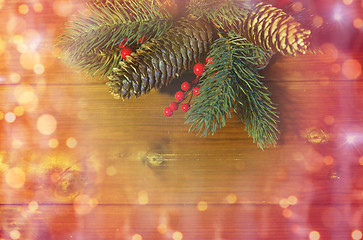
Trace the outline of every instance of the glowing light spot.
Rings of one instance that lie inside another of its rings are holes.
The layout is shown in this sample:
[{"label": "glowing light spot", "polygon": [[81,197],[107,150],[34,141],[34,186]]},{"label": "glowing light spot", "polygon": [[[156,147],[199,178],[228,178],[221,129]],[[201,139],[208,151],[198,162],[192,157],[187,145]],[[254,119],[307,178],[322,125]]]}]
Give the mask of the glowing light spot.
[{"label": "glowing light spot", "polygon": [[73,205],[74,209],[78,214],[83,215],[90,213],[94,206],[91,204],[90,203],[90,198],[88,195],[82,194],[78,196],[74,199]]},{"label": "glowing light spot", "polygon": [[39,75],[44,73],[45,69],[43,65],[41,64],[36,64],[33,69],[34,72]]},{"label": "glowing light spot", "polygon": [[296,205],[298,201],[297,197],[292,195],[293,196],[289,196],[288,199],[287,198],[289,204],[292,205]]},{"label": "glowing light spot", "polygon": [[286,218],[290,218],[292,216],[292,212],[289,208],[285,208],[284,210],[283,208],[282,215]]},{"label": "glowing light spot", "polygon": [[1,121],[4,117],[4,114],[1,110],[0,112],[0,119]]},{"label": "glowing light spot", "polygon": [[149,200],[148,194],[147,192],[142,190],[143,191],[139,191],[138,194],[138,203],[144,205],[148,204]]},{"label": "glowing light spot", "polygon": [[363,235],[361,231],[359,230],[356,230],[352,231],[351,235],[352,239],[357,240],[358,240],[362,239]]},{"label": "glowing light spot", "polygon": [[98,205],[98,200],[96,198],[92,198],[89,200],[89,204],[94,207]]},{"label": "glowing light spot", "polygon": [[33,8],[35,12],[39,13],[43,11],[43,7],[42,3],[38,2],[33,4]]},{"label": "glowing light spot", "polygon": [[349,144],[353,144],[355,142],[356,136],[350,135],[346,137],[346,142]]},{"label": "glowing light spot", "polygon": [[303,10],[303,4],[300,2],[295,2],[292,6],[292,10],[296,12],[299,12]]},{"label": "glowing light spot", "polygon": [[135,234],[132,236],[132,240],[142,240],[142,236],[139,234]]},{"label": "glowing light spot", "polygon": [[183,238],[183,234],[181,232],[177,231],[175,231],[172,235],[173,240],[182,240]]},{"label": "glowing light spot", "polygon": [[20,149],[24,144],[24,142],[18,139],[14,139],[12,142],[12,147],[15,149]]},{"label": "glowing light spot", "polygon": [[20,106],[21,104],[25,111],[31,111],[35,110],[38,104],[38,97],[34,92],[33,87],[28,85],[18,85],[15,87],[14,94],[14,95]]},{"label": "glowing light spot", "polygon": [[14,240],[19,239],[20,239],[21,235],[21,233],[17,230],[12,230],[10,233],[10,238]]},{"label": "glowing light spot", "polygon": [[22,106],[16,106],[13,111],[16,116],[22,116],[24,113],[24,107]]},{"label": "glowing light spot", "polygon": [[9,112],[5,114],[5,120],[9,123],[13,123],[16,119],[16,115],[14,113],[10,112]]},{"label": "glowing light spot", "polygon": [[37,50],[40,44],[43,40],[43,38],[41,34],[36,30],[32,29],[28,29],[23,33],[24,37],[24,41],[28,46],[30,51],[31,50],[33,51]]},{"label": "glowing light spot", "polygon": [[236,203],[237,201],[237,196],[235,194],[231,193],[227,195],[226,199],[227,203],[232,204]]},{"label": "glowing light spot", "polygon": [[334,162],[334,158],[331,156],[326,156],[323,158],[323,162],[327,165],[332,165]]},{"label": "glowing light spot", "polygon": [[355,18],[353,21],[353,26],[358,29],[359,29],[363,28],[363,20],[360,18]]},{"label": "glowing light spot", "polygon": [[20,59],[20,63],[23,68],[27,70],[33,70],[35,66],[36,65],[40,63],[40,57],[39,53],[33,50],[28,50],[21,54]]},{"label": "glowing light spot", "polygon": [[37,123],[37,128],[40,133],[44,135],[51,135],[56,130],[57,126],[57,121],[54,116],[53,116],[49,114],[44,114],[38,118]]},{"label": "glowing light spot", "polygon": [[324,19],[320,16],[316,15],[318,16],[314,16],[312,22],[315,27],[319,27],[323,25],[324,21]]},{"label": "glowing light spot", "polygon": [[6,181],[6,182],[10,187],[18,189],[19,188],[23,187],[24,183],[25,185],[26,176],[24,172],[21,168],[15,167],[8,170],[5,177]]},{"label": "glowing light spot", "polygon": [[117,169],[113,166],[109,166],[108,168],[107,166],[106,173],[108,176],[113,176],[117,174]]},{"label": "glowing light spot", "polygon": [[317,231],[311,231],[309,235],[309,239],[312,240],[319,240],[320,238],[320,233]]},{"label": "glowing light spot", "polygon": [[159,224],[157,227],[158,232],[161,234],[165,234],[167,232],[167,228],[166,224]]},{"label": "glowing light spot", "polygon": [[349,59],[345,61],[344,62],[342,66],[342,72],[345,77],[349,80],[353,80],[358,78],[361,75],[362,71],[362,67],[359,61],[355,59]]},{"label": "glowing light spot", "polygon": [[324,117],[324,120],[325,124],[330,125],[334,124],[335,122],[335,118],[333,116],[329,115],[328,115]]},{"label": "glowing light spot", "polygon": [[71,14],[73,10],[73,6],[72,1],[68,0],[55,0],[53,4],[53,9],[55,14],[61,17],[66,17],[70,15]]},{"label": "glowing light spot", "polygon": [[360,165],[362,165],[363,167],[363,156],[361,156],[358,161]]},{"label": "glowing light spot", "polygon": [[34,104],[38,102],[38,99],[34,92],[33,88],[31,86],[27,85],[18,85],[15,89],[14,94],[19,104],[22,105]]},{"label": "glowing light spot", "polygon": [[351,5],[353,2],[353,0],[342,0],[342,2],[346,5]]},{"label": "glowing light spot", "polygon": [[332,73],[336,73],[336,74],[340,72],[341,70],[341,66],[339,64],[335,63],[331,65],[331,69]]},{"label": "glowing light spot", "polygon": [[197,208],[199,211],[206,211],[208,208],[208,203],[205,201],[200,201],[199,203],[198,201]]},{"label": "glowing light spot", "polygon": [[279,204],[282,209],[283,208],[288,208],[290,204],[289,203],[288,199],[284,199],[286,198],[282,199],[279,201]]},{"label": "glowing light spot", "polygon": [[335,45],[334,45],[330,43],[325,43],[323,44],[322,44],[321,48],[324,54],[320,56],[322,60],[326,61],[327,62],[335,62],[337,59],[339,54],[338,50]]},{"label": "glowing light spot", "polygon": [[339,172],[333,171],[330,173],[330,178],[334,180],[339,180],[341,178],[338,173]]},{"label": "glowing light spot", "polygon": [[28,5],[24,4],[22,4],[18,6],[18,11],[19,13],[24,15],[28,13],[29,12],[29,8]]},{"label": "glowing light spot", "polygon": [[333,19],[337,21],[340,21],[342,18],[342,16],[340,12],[335,12],[333,15]]},{"label": "glowing light spot", "polygon": [[57,148],[59,144],[59,141],[57,139],[53,138],[51,139],[49,139],[48,144],[49,147],[55,149],[53,148]]},{"label": "glowing light spot", "polygon": [[19,82],[21,78],[20,74],[16,73],[11,73],[9,77],[10,81],[13,83],[17,83]]},{"label": "glowing light spot", "polygon": [[67,139],[66,142],[67,147],[71,148],[75,148],[76,147],[78,143],[76,139],[73,137],[71,137]]},{"label": "glowing light spot", "polygon": [[28,207],[29,211],[34,212],[38,209],[38,203],[35,201],[31,201],[28,205]]},{"label": "glowing light spot", "polygon": [[20,53],[26,53],[28,50],[28,46],[26,44],[22,43],[20,44],[18,44],[17,47],[17,51]]},{"label": "glowing light spot", "polygon": [[15,34],[17,35],[14,35],[12,39],[13,43],[17,45],[19,44],[23,44],[24,40],[24,39],[23,35]]}]

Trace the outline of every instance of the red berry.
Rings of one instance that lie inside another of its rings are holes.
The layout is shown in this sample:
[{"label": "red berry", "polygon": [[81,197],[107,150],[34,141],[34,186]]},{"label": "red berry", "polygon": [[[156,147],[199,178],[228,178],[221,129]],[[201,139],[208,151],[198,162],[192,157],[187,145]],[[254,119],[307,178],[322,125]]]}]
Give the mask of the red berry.
[{"label": "red berry", "polygon": [[182,111],[187,112],[190,108],[190,104],[186,103],[187,104],[183,104],[182,107]]},{"label": "red berry", "polygon": [[126,59],[128,55],[129,57],[133,51],[131,48],[125,48],[121,50],[121,55],[123,59]]},{"label": "red berry", "polygon": [[177,92],[176,92],[175,96],[176,100],[180,101],[181,100],[184,98],[184,92],[183,91],[179,91]]},{"label": "red berry", "polygon": [[204,71],[204,64],[202,63],[198,63],[194,65],[193,70],[193,71],[196,76],[202,76],[202,75]]},{"label": "red berry", "polygon": [[174,102],[173,101],[170,105],[170,109],[173,111],[179,110],[178,109],[178,105],[179,107],[178,103]]},{"label": "red berry", "polygon": [[146,40],[147,39],[147,35],[144,36],[139,38],[138,40],[140,43],[144,43]]},{"label": "red berry", "polygon": [[207,57],[206,59],[206,63],[209,64],[213,62],[212,60],[211,62],[212,58],[211,57]]},{"label": "red berry", "polygon": [[189,82],[183,82],[181,86],[181,89],[184,91],[188,91],[190,89],[191,85]]},{"label": "red berry", "polygon": [[200,94],[199,90],[200,88],[201,87],[197,86],[193,89],[193,94],[197,96]]},{"label": "red berry", "polygon": [[124,38],[123,40],[119,42],[119,47],[123,49],[124,48],[126,47],[125,43],[127,42],[127,38]]},{"label": "red berry", "polygon": [[170,107],[168,107],[164,109],[164,115],[168,117],[172,116],[173,112]]}]

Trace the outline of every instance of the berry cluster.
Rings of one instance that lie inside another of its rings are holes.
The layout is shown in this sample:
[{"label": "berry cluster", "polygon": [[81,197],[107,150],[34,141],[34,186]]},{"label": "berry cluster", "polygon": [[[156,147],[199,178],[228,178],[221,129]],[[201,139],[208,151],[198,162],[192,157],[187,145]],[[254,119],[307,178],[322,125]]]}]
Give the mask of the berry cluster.
[{"label": "berry cluster", "polygon": [[[181,108],[183,112],[187,112],[190,108],[190,103],[193,97],[193,95],[197,96],[200,94],[199,91],[200,87],[198,86],[199,80],[205,70],[204,65],[203,63],[196,63],[193,68],[193,73],[197,76],[195,80],[191,83],[187,82],[183,82],[181,85],[181,90],[175,93],[175,99],[178,101],[170,103],[170,106],[165,108],[164,111],[164,115],[168,117],[172,116],[174,111],[178,110],[179,106],[188,96],[191,92],[193,93],[189,99],[188,103],[181,104]],[[211,58],[207,58],[206,62],[209,63],[210,59]]]},{"label": "berry cluster", "polygon": [[[128,38],[124,38],[123,40],[119,42],[118,46],[122,49],[121,52],[121,57],[124,59],[126,59],[128,55],[129,57],[134,50],[126,45],[127,39]],[[147,39],[147,35],[143,35],[145,36],[140,37],[138,40],[140,44],[145,43]],[[138,35],[137,36],[138,38]]]}]

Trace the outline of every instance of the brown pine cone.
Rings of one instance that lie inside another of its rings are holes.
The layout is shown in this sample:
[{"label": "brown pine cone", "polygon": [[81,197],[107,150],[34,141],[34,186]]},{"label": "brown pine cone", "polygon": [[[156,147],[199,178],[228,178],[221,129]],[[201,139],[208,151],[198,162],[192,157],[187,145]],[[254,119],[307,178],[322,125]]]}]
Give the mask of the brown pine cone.
[{"label": "brown pine cone", "polygon": [[116,98],[130,98],[133,94],[137,97],[143,93],[146,94],[153,88],[158,88],[169,83],[173,79],[178,77],[184,70],[190,70],[192,66],[206,55],[213,40],[213,27],[207,22],[202,20],[194,21],[190,20],[181,20],[175,23],[174,27],[160,37],[151,40],[145,43],[134,53],[127,57],[126,61],[120,61],[120,68],[115,68],[112,74],[108,77],[109,81],[106,83],[110,88],[110,93]]}]

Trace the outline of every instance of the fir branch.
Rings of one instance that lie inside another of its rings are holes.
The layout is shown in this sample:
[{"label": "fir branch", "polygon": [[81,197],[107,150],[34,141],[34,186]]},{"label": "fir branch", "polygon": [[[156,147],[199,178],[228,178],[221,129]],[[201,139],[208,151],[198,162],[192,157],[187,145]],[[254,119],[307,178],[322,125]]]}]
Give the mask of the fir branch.
[{"label": "fir branch", "polygon": [[214,42],[211,48],[209,55],[212,59],[212,63],[206,65],[206,70],[201,79],[200,95],[196,98],[194,103],[186,115],[187,118],[186,123],[191,123],[190,131],[194,131],[203,136],[210,134],[214,134],[216,130],[224,126],[226,122],[226,118],[230,117],[230,110],[233,108],[245,125],[250,135],[260,148],[264,148],[270,146],[274,146],[278,137],[277,118],[276,108],[269,98],[269,93],[267,89],[259,80],[258,68],[267,64],[271,57],[271,53],[253,45],[244,38],[236,37],[235,34],[230,33],[228,38],[222,37]]},{"label": "fir branch", "polygon": [[234,88],[235,90],[235,105],[232,107],[238,116],[244,123],[249,134],[261,149],[272,146],[275,146],[278,139],[279,131],[277,124],[278,124],[278,115],[276,111],[276,107],[272,102],[269,96],[270,93],[266,86],[259,80],[263,77],[258,74],[257,67],[263,62],[269,60],[271,56],[270,52],[265,51],[261,48],[254,45],[243,38],[237,37],[231,37],[228,41],[234,52],[232,58],[231,67],[235,76]]},{"label": "fir branch", "polygon": [[192,107],[186,114],[187,119],[185,123],[190,125],[190,130],[202,136],[213,135],[215,132],[226,124],[226,119],[230,118],[231,108],[233,106],[234,98],[233,100],[234,92],[232,88],[232,80],[229,76],[229,68],[225,66],[225,56],[218,55],[216,51],[221,49],[214,49],[218,43],[217,41],[212,48],[210,55],[213,59],[213,67],[208,67],[200,80],[201,82],[201,86],[199,90],[200,95],[196,97],[196,101],[193,103]]},{"label": "fir branch", "polygon": [[82,12],[71,19],[67,24],[66,30],[60,38],[57,44],[63,51],[63,56],[64,61],[76,66],[81,71],[85,70],[93,76],[99,74],[103,76],[111,73],[113,68],[116,67],[121,59],[120,50],[117,45],[123,39],[127,38],[126,44],[130,46],[138,42],[138,38],[146,35],[148,39],[160,36],[172,26],[171,16],[167,11],[157,4],[145,1],[129,0],[123,1],[112,1],[98,2],[87,4],[89,12]]}]

